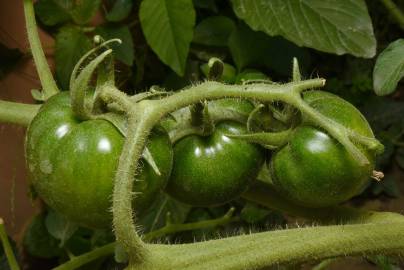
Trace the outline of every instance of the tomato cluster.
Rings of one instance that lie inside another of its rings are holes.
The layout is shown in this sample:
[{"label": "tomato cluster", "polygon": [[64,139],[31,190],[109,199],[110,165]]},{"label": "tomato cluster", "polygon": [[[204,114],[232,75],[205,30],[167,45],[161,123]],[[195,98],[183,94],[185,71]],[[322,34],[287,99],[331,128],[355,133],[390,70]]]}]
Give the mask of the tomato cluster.
[{"label": "tomato cluster", "polygon": [[[374,166],[374,155],[365,149],[359,148],[371,160],[369,165],[361,165],[352,157],[342,145],[320,128],[313,126],[303,117],[297,114],[299,120],[287,142],[273,152],[271,158],[265,163],[265,151],[263,147],[231,136],[249,133],[246,123],[230,119],[223,119],[214,123],[214,128],[210,134],[190,134],[179,139],[173,145],[166,130],[162,128],[155,128],[150,135],[147,146],[160,173],[156,172],[144,159],[141,163],[141,171],[136,178],[134,192],[138,194],[134,199],[134,204],[137,214],[141,215],[152,204],[155,196],[163,189],[173,197],[185,203],[198,206],[209,206],[223,204],[238,197],[247,190],[250,182],[255,179],[263,164],[269,165],[273,185],[287,198],[298,204],[309,207],[322,207],[338,204],[358,194],[364,187]],[[43,200],[51,207],[81,225],[92,227],[105,227],[111,224],[111,198],[114,177],[124,141],[124,137],[113,124],[105,120],[95,120],[79,121],[72,112],[70,96],[65,92],[54,96],[46,102],[31,123],[27,132],[26,147],[27,163],[32,176],[32,185]],[[360,112],[347,102],[334,95],[319,91],[311,91],[304,94],[303,98],[307,103],[325,116],[364,136],[374,137],[370,127]],[[248,101],[224,99],[209,102],[206,106],[235,111],[248,116],[255,107]],[[255,71],[241,73],[231,80],[240,83],[250,80],[267,80],[265,74]]]}]

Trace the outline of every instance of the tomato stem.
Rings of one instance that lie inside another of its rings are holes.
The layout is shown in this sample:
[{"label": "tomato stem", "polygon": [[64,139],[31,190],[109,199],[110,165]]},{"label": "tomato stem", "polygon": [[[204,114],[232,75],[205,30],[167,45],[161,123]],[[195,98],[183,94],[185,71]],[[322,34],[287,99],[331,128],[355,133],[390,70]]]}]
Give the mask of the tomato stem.
[{"label": "tomato stem", "polygon": [[36,114],[41,106],[41,105],[26,104],[13,102],[5,101],[0,100],[0,122],[4,122],[16,124],[23,126],[28,126],[29,124]]},{"label": "tomato stem", "polygon": [[3,245],[4,252],[5,254],[11,270],[19,270],[20,268],[18,264],[14,254],[11,246],[5,229],[4,222],[2,218],[0,218],[0,239]]},{"label": "tomato stem", "polygon": [[43,89],[43,95],[45,100],[59,92],[59,90],[53,77],[49,67],[44,53],[41,45],[36,24],[34,12],[33,1],[31,0],[24,0],[24,10],[26,22],[26,27],[31,50],[37,69],[38,73]]}]

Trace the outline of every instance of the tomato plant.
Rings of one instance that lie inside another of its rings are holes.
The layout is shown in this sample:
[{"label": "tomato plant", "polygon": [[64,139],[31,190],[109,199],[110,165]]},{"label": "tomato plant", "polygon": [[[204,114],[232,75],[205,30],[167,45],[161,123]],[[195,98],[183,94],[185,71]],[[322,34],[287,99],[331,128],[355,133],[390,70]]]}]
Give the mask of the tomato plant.
[{"label": "tomato plant", "polygon": [[[0,35],[0,80],[19,68],[16,62],[33,57],[41,85],[31,92],[36,105],[0,100],[0,121],[26,127],[25,159],[35,197],[39,203],[38,212],[22,234],[21,252],[24,268],[61,270],[126,268],[132,270],[206,269],[233,270],[264,269],[288,265],[321,268],[346,256],[364,256],[366,261],[384,268],[395,268],[404,248],[404,225],[401,204],[396,172],[403,168],[402,86],[399,81],[403,76],[403,14],[395,0],[366,2],[362,0],[318,1],[267,1],[131,0],[85,1],[23,0],[30,51],[24,52],[4,46]],[[0,265],[9,264],[12,270],[19,270],[19,260],[9,242],[3,221],[0,217],[0,238],[4,248],[0,250]],[[41,48],[35,18],[39,19],[45,31],[55,37],[55,52],[46,56],[55,58],[54,75]],[[358,208],[375,199],[385,211],[370,211]],[[13,192],[8,203],[13,217],[15,209]],[[10,18],[0,5],[0,21]],[[39,266],[31,262],[32,257],[41,258]],[[372,94],[386,95],[395,92],[391,97],[380,98]],[[380,48],[385,48],[374,62],[374,57]],[[389,8],[378,9],[380,3]]]},{"label": "tomato plant", "polygon": [[[124,137],[113,124],[105,120],[95,120],[81,121],[73,114],[69,92],[63,92],[52,97],[44,104],[29,126],[27,133],[26,146],[27,165],[30,171],[32,184],[36,192],[48,205],[64,215],[71,220],[82,225],[97,228],[109,227],[111,223],[111,216],[109,210],[111,206],[111,198],[113,186],[113,177],[117,167],[118,158],[122,149]],[[148,146],[160,171],[158,176],[147,162],[143,161],[142,172],[135,183],[134,192],[140,193],[134,201],[139,214],[147,210],[160,190],[164,188],[171,170],[172,158],[172,148],[167,134],[160,129],[156,129],[152,134]]]}]

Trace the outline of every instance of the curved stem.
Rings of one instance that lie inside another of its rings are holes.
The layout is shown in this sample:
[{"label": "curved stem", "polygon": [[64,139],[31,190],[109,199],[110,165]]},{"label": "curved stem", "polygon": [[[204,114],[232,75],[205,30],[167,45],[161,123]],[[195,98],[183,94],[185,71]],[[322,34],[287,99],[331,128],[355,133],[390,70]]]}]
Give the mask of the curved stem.
[{"label": "curved stem", "polygon": [[93,60],[86,66],[72,83],[70,92],[72,109],[76,117],[82,120],[87,120],[93,118],[92,111],[92,105],[86,103],[86,94],[89,89],[89,82],[91,79],[93,73],[97,67],[113,50],[109,49],[102,53]]},{"label": "curved stem", "polygon": [[37,67],[38,74],[43,88],[43,95],[46,100],[53,95],[59,92],[59,90],[56,84],[46,60],[46,58],[42,49],[37,29],[34,12],[33,1],[31,0],[24,0],[24,10],[26,22],[26,27],[28,34],[28,38],[30,45],[31,50],[35,63]]},{"label": "curved stem", "polygon": [[25,104],[0,100],[0,122],[4,122],[16,124],[23,126],[28,126],[29,124],[37,113],[41,105]]},{"label": "curved stem", "polygon": [[282,85],[266,84],[234,85],[227,85],[220,83],[209,81],[177,93],[163,99],[165,102],[159,101],[158,109],[161,114],[165,115],[175,110],[198,102],[201,100],[211,100],[225,98],[247,98],[255,100],[259,100],[263,102],[276,100],[288,102],[292,100],[291,92],[314,88],[323,87],[325,80],[323,79],[312,79],[294,83],[294,82]]},{"label": "curved stem", "polygon": [[395,3],[391,0],[381,0],[382,3],[395,20],[399,27],[403,30],[404,30],[404,14]]},{"label": "curved stem", "polygon": [[134,212],[132,207],[133,191],[133,176],[138,169],[138,162],[142,154],[148,136],[156,121],[149,119],[145,113],[139,113],[136,108],[128,112],[128,126],[126,139],[120,159],[115,179],[113,194],[113,225],[116,237],[128,253],[130,263],[138,263],[146,261],[147,251],[143,242],[138,234],[134,221]]},{"label": "curved stem", "polygon": [[5,230],[4,223],[2,218],[0,218],[0,239],[3,245],[4,252],[6,256],[9,266],[11,270],[19,270],[20,268],[18,264],[14,254],[8,238],[7,234]]}]

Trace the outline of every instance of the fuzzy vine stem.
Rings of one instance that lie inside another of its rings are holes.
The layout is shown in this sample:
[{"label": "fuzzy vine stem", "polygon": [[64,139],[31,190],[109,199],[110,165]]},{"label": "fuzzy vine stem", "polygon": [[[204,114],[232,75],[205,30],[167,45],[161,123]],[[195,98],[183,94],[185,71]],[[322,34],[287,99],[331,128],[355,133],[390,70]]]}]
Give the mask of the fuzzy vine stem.
[{"label": "fuzzy vine stem", "polygon": [[38,111],[41,105],[25,104],[0,100],[0,122],[4,122],[21,125],[22,126],[28,126]]},{"label": "fuzzy vine stem", "polygon": [[20,268],[18,264],[14,254],[11,246],[5,229],[4,222],[2,218],[0,218],[0,239],[3,245],[4,252],[6,256],[9,266],[11,270],[20,270]]},{"label": "fuzzy vine stem", "polygon": [[156,258],[152,267],[132,268],[145,270],[154,269],[173,269],[192,270],[213,269],[230,270],[262,269],[268,267],[286,264],[292,265],[307,262],[343,256],[360,256],[364,254],[381,254],[402,256],[404,252],[404,222],[396,222],[385,220],[384,222],[364,224],[303,227],[293,229],[281,230],[237,236],[210,241],[171,246],[163,245],[148,245],[150,250]]},{"label": "fuzzy vine stem", "polygon": [[45,55],[41,46],[36,24],[34,12],[33,1],[31,0],[24,0],[24,11],[26,22],[26,27],[28,34],[28,38],[30,45],[31,50],[35,63],[37,67],[38,74],[43,88],[42,92],[45,100],[55,94],[59,92],[58,88],[47,63]]}]

